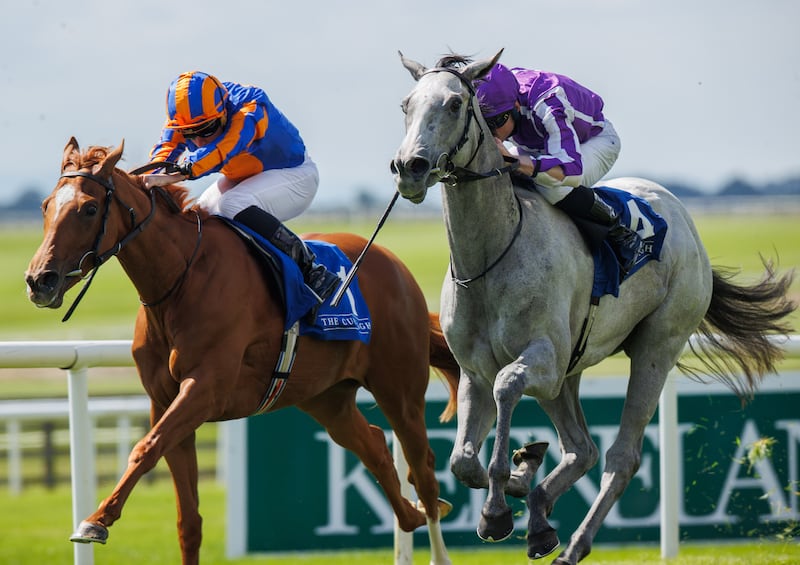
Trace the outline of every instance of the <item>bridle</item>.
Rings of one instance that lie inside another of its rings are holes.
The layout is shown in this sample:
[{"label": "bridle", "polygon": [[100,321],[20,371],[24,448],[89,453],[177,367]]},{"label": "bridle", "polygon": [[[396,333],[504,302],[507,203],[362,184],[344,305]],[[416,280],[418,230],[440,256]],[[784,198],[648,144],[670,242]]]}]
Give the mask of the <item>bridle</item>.
[{"label": "bridle", "polygon": [[[465,122],[461,137],[452,149],[440,155],[436,164],[436,168],[431,170],[440,176],[440,181],[452,187],[460,182],[478,181],[509,173],[517,169],[519,165],[519,160],[505,158],[509,164],[484,173],[473,171],[468,168],[475,158],[485,140],[484,128],[479,128],[479,139],[470,158],[464,167],[456,167],[452,160],[452,156],[458,153],[466,144],[469,139],[469,133],[472,122],[478,123],[475,108],[476,92],[471,82],[455,69],[446,67],[437,67],[426,70],[422,75],[440,72],[447,72],[457,77],[470,93],[469,104]],[[519,219],[515,228],[514,234],[506,247],[496,259],[478,275],[466,278],[460,278],[456,276],[451,255],[450,264],[450,275],[452,282],[464,288],[468,288],[468,284],[481,278],[497,265],[508,253],[521,232],[522,220],[522,210],[520,200],[515,197],[517,202]]]},{"label": "bridle", "polygon": [[[86,178],[102,186],[105,190],[102,222],[91,249],[83,254],[76,269],[67,273],[66,277],[89,277],[63,318],[61,322],[66,322],[71,316],[91,284],[100,266],[116,255],[145,229],[153,218],[157,209],[156,202],[156,194],[160,194],[173,211],[180,212],[179,208],[162,187],[154,187],[150,189],[150,212],[140,223],[136,224],[136,213],[133,207],[125,203],[116,191],[112,174],[107,179],[92,173],[78,170],[62,172],[60,178],[70,178],[79,177]],[[105,252],[99,253],[99,247],[106,232],[112,200],[117,201],[129,214],[131,225],[131,231]],[[197,254],[202,236],[202,222],[199,214],[195,211],[197,219],[198,231],[196,246],[183,272],[165,294],[155,302],[146,303],[140,299],[140,303],[147,308],[159,305],[172,295],[184,280],[193,261]],[[130,173],[137,174],[155,168],[164,167],[165,163],[151,163]],[[93,257],[91,269],[87,275],[83,275],[83,263],[89,257]]]},{"label": "bridle", "polygon": [[457,77],[470,93],[467,115],[460,139],[450,150],[441,154],[437,160],[435,168],[430,171],[440,176],[440,181],[451,186],[461,182],[480,180],[508,173],[518,168],[519,162],[515,159],[504,158],[509,164],[503,167],[493,169],[485,173],[473,171],[468,168],[472,163],[485,140],[485,135],[483,129],[479,127],[479,139],[471,156],[464,167],[456,167],[452,160],[452,156],[456,154],[465,146],[469,139],[469,131],[473,121],[477,122],[477,115],[475,109],[476,92],[471,82],[455,69],[447,67],[435,67],[425,71],[422,75],[445,72]]}]

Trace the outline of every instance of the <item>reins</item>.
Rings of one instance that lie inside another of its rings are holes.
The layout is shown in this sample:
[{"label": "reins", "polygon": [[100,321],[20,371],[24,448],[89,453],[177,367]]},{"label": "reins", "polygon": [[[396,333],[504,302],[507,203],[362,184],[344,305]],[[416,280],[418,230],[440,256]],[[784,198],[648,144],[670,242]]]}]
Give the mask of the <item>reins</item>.
[{"label": "reins", "polygon": [[[185,279],[194,260],[199,250],[202,239],[202,220],[199,213],[195,210],[194,211],[197,222],[197,238],[194,250],[187,263],[185,268],[182,273],[175,282],[165,294],[157,300],[149,303],[144,301],[140,298],[140,304],[145,307],[154,307],[159,305],[168,299],[181,285]],[[163,192],[163,190],[159,190],[159,192]]]},{"label": "reins", "polygon": [[464,288],[468,288],[468,284],[477,280],[483,277],[501,261],[509,251],[520,234],[521,233],[522,219],[522,213],[521,204],[518,198],[514,197],[517,203],[519,215],[519,220],[516,226],[515,231],[509,243],[503,251],[492,264],[491,264],[483,271],[475,277],[460,279],[456,277],[453,266],[452,255],[450,262],[450,274],[452,282]]},{"label": "reins", "polygon": [[[468,90],[470,94],[468,111],[461,137],[452,149],[442,154],[437,161],[435,172],[440,175],[441,182],[453,186],[460,182],[467,182],[483,180],[510,173],[519,167],[519,160],[503,157],[509,164],[503,167],[493,169],[484,173],[473,171],[468,168],[476,157],[485,140],[483,128],[479,128],[479,139],[470,158],[464,167],[458,167],[453,164],[451,156],[457,153],[465,146],[469,139],[469,131],[473,119],[477,124],[477,117],[474,103],[476,95],[475,90],[471,82],[455,69],[446,67],[438,67],[427,70],[424,74],[440,72],[446,72],[456,76]],[[451,255],[450,264],[450,275],[452,282],[464,288],[468,288],[468,284],[480,279],[500,263],[510,250],[521,232],[523,214],[520,201],[515,195],[519,218],[513,235],[507,246],[489,266],[476,276],[465,278],[457,278]]]},{"label": "reins", "polygon": [[[102,223],[94,242],[92,249],[84,254],[80,260],[77,268],[65,275],[83,277],[82,264],[89,255],[94,257],[92,266],[86,282],[61,321],[66,322],[71,316],[88,290],[99,268],[111,258],[116,255],[127,245],[143,231],[154,217],[157,207],[155,200],[156,194],[160,195],[174,211],[180,211],[180,209],[162,187],[154,187],[149,191],[151,208],[148,214],[140,223],[136,225],[136,214],[134,209],[123,201],[116,192],[112,176],[106,179],[85,171],[68,171],[62,173],[61,178],[83,177],[96,182],[106,190]],[[110,213],[111,200],[115,200],[128,211],[131,219],[131,229],[128,234],[105,252],[99,254],[99,246],[105,234]],[[140,299],[142,306],[151,307],[162,303],[178,288],[185,278],[191,265],[197,254],[202,237],[202,222],[199,214],[195,210],[198,226],[198,237],[194,251],[181,275],[165,294],[155,302],[146,303]],[[160,163],[156,166],[148,169],[164,167],[165,163]]]}]

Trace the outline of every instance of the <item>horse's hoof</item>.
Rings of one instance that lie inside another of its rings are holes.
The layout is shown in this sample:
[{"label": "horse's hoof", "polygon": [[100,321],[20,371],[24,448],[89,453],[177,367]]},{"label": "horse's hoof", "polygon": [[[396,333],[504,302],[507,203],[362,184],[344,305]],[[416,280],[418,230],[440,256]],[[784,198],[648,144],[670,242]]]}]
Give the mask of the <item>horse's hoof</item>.
[{"label": "horse's hoof", "polygon": [[505,487],[505,493],[516,498],[522,498],[527,496],[530,492],[531,486],[530,484],[543,461],[544,456],[548,448],[548,442],[535,442],[527,444],[513,452],[512,461],[517,467],[511,473],[509,479]]},{"label": "horse's hoof", "polygon": [[547,556],[559,547],[560,543],[555,529],[549,528],[536,534],[528,533],[527,538],[528,551],[527,554],[530,559],[538,559]]},{"label": "horse's hoof", "polygon": [[515,465],[519,466],[524,461],[532,462],[536,470],[540,466],[549,446],[548,442],[541,441],[526,444],[513,452],[512,461]]},{"label": "horse's hoof", "polygon": [[71,542],[88,544],[89,543],[95,543],[106,544],[108,536],[108,529],[102,525],[90,523],[86,521],[82,521],[75,532],[69,538]]},{"label": "horse's hoof", "polygon": [[[443,499],[439,498],[438,501],[439,514],[438,518],[440,520],[446,517],[453,510],[453,505],[449,502]],[[426,513],[425,507],[422,501],[418,500],[416,504],[416,509],[423,513]]]},{"label": "horse's hoof", "polygon": [[512,513],[510,508],[509,508],[497,517],[488,517],[482,510],[481,517],[477,530],[477,534],[480,539],[489,542],[500,542],[505,540],[513,533],[514,527]]}]

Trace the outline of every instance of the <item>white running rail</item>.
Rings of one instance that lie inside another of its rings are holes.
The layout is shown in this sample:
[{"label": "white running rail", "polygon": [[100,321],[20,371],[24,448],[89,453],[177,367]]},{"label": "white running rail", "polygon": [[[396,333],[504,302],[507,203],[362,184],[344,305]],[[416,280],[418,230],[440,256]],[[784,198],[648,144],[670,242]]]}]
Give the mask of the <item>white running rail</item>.
[{"label": "white running rail", "polygon": [[[87,377],[89,367],[114,367],[133,366],[130,340],[113,340],[109,341],[36,341],[0,342],[0,368],[59,368],[68,372],[68,388],[73,528],[92,511],[96,491],[94,462],[92,451],[91,426]],[[669,469],[669,461],[680,461],[677,444],[677,389],[676,382],[678,374],[674,371],[667,380],[660,402],[659,413],[660,444],[661,554],[663,559],[677,556],[679,540],[678,515],[678,502],[680,495],[676,473]],[[399,533],[395,527],[395,548],[396,564],[411,563],[413,536]],[[91,544],[74,544],[74,565],[93,565],[93,548]],[[800,335],[791,335],[789,339],[779,341],[789,358],[800,355]],[[400,470],[399,477],[406,477],[406,470]],[[399,466],[405,465],[404,461],[397,460]],[[403,453],[397,449],[395,456]]]}]

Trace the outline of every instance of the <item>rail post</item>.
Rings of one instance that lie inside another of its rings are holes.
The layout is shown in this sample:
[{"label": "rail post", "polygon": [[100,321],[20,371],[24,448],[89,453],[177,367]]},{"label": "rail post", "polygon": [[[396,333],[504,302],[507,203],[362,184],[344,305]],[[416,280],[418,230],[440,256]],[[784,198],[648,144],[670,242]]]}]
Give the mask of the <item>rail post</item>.
[{"label": "rail post", "polygon": [[[91,513],[96,494],[96,486],[91,428],[91,420],[89,415],[88,371],[85,367],[68,370],[69,424],[70,444],[70,464],[71,474],[73,531],[77,528],[81,520]],[[79,565],[94,565],[93,545],[75,543],[73,548],[74,554],[74,564]]]}]

